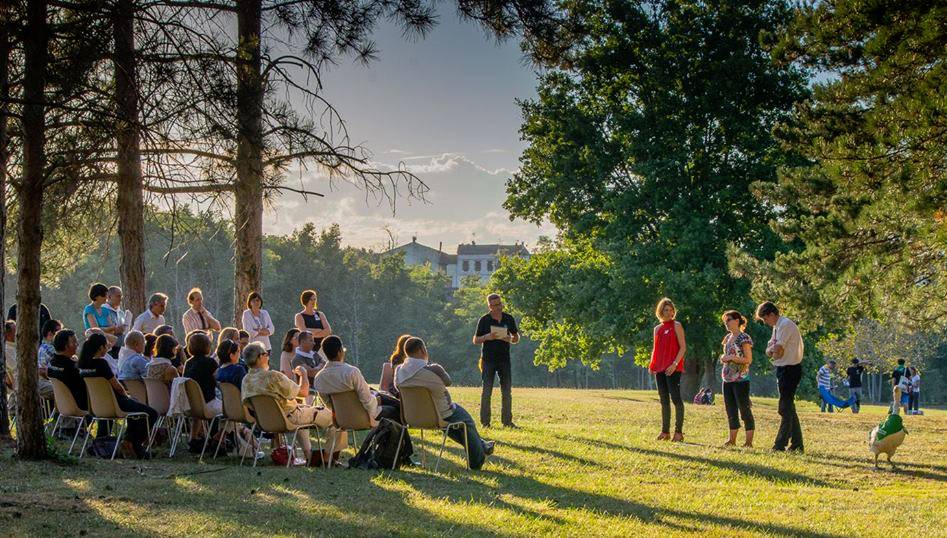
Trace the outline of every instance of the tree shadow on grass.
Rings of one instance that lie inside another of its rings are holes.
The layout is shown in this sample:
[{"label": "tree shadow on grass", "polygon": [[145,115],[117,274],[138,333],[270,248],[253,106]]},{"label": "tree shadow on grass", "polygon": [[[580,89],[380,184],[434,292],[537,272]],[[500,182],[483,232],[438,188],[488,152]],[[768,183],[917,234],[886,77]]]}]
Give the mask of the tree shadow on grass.
[{"label": "tree shadow on grass", "polygon": [[652,457],[661,457],[683,461],[689,464],[698,463],[734,472],[750,477],[759,478],[775,482],[784,482],[819,487],[834,487],[834,484],[799,473],[746,462],[721,460],[690,454],[663,451],[615,443],[591,438],[554,434],[552,435],[557,438],[566,441],[590,444],[601,448],[631,452],[637,453]]}]

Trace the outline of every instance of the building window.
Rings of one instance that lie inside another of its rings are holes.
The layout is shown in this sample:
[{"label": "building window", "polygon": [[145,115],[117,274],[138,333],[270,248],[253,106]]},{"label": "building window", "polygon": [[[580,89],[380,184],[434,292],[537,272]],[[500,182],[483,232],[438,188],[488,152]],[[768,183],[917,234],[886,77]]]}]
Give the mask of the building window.
[{"label": "building window", "polygon": [[468,260],[464,260],[463,263],[463,272],[468,272],[469,270],[469,262]]},{"label": "building window", "polygon": [[475,261],[475,272],[481,272],[481,262],[479,261]]},{"label": "building window", "polygon": [[487,271],[489,272],[493,272],[495,269],[493,260],[488,260],[487,263]]}]

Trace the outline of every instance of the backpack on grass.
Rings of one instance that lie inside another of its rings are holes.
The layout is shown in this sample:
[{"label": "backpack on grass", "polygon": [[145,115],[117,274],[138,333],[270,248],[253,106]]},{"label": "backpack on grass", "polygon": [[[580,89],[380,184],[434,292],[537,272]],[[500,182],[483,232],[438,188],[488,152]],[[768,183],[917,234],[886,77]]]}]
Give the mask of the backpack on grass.
[{"label": "backpack on grass", "polygon": [[381,422],[371,431],[363,442],[358,452],[348,463],[348,468],[371,469],[391,469],[395,460],[395,455],[398,451],[398,462],[394,464],[394,468],[399,468],[404,464],[410,462],[410,457],[413,453],[409,433],[405,430],[400,450],[398,450],[398,440],[402,433],[402,427],[388,420]]}]

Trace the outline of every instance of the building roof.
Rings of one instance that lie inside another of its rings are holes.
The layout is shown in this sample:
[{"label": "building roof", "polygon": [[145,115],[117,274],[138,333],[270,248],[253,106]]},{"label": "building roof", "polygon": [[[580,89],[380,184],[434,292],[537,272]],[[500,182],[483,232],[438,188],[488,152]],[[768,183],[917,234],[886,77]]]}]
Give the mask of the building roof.
[{"label": "building roof", "polygon": [[480,245],[471,243],[473,244],[459,244],[457,250],[458,255],[486,255],[509,256],[529,256],[529,253],[524,244],[505,245],[499,244],[484,244]]}]

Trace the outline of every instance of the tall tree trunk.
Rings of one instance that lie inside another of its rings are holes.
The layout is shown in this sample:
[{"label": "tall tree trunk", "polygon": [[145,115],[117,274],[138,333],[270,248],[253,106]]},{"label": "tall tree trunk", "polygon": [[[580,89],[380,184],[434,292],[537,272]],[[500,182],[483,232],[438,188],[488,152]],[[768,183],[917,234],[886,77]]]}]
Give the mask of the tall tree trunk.
[{"label": "tall tree trunk", "polygon": [[145,311],[144,220],[143,183],[140,156],[139,109],[137,75],[137,61],[134,42],[134,0],[118,0],[113,14],[115,97],[118,120],[116,125],[118,194],[117,198],[118,226],[121,245],[120,274],[125,305],[135,314]]},{"label": "tall tree trunk", "polygon": [[[10,93],[9,80],[10,43],[9,38],[9,19],[11,12],[9,3],[4,3],[0,8],[0,313],[4,312],[5,284],[5,236],[7,215],[6,204],[7,165],[9,161],[8,116],[8,106]],[[5,346],[0,346],[0,437],[8,437],[10,433],[9,415],[6,403],[7,393],[4,381],[6,370],[6,362],[4,352]]]},{"label": "tall tree trunk", "polygon": [[46,0],[29,0],[27,4],[27,24],[25,36],[25,62],[23,82],[24,103],[22,118],[23,144],[23,178],[17,194],[19,212],[18,216],[17,305],[18,328],[16,342],[18,370],[17,404],[18,416],[17,453],[21,459],[44,459],[47,453],[39,395],[37,389],[37,375],[38,319],[40,292],[41,249],[43,237],[42,213],[45,176],[45,117],[46,111],[45,94],[48,36]]},{"label": "tall tree trunk", "polygon": [[264,86],[261,68],[261,0],[238,0],[237,96],[237,115],[238,129],[235,198],[235,250],[234,305],[233,320],[236,327],[243,310],[246,298],[251,291],[261,291],[263,190],[263,168],[262,161],[263,139],[263,108]]}]

